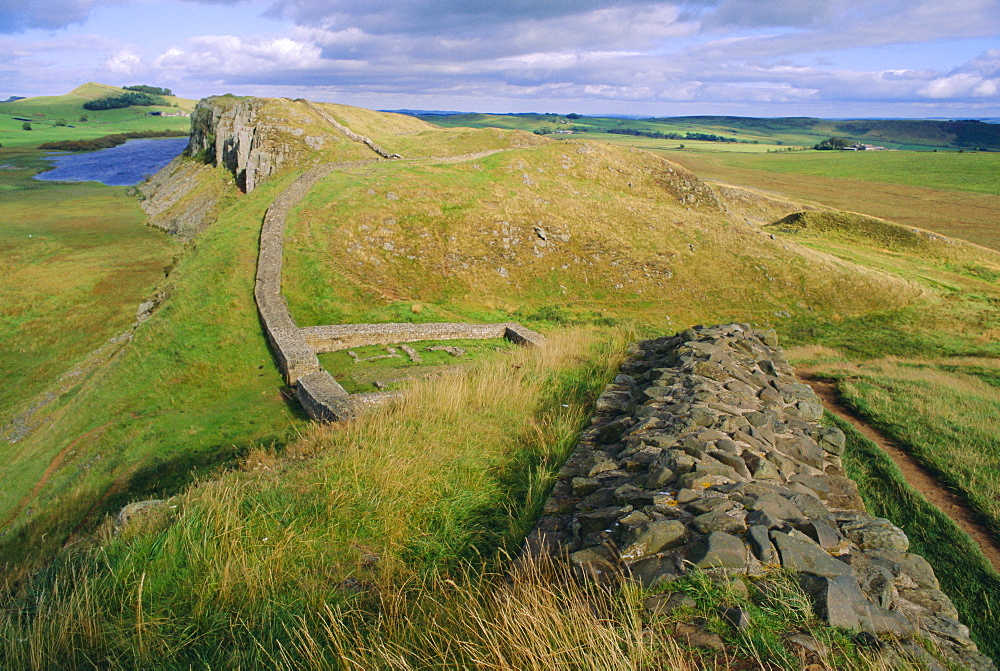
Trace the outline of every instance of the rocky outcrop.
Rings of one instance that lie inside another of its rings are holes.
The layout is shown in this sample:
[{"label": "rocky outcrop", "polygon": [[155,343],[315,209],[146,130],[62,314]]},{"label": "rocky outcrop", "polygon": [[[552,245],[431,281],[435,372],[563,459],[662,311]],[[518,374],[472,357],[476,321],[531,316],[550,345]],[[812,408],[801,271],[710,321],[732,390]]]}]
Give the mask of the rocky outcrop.
[{"label": "rocky outcrop", "polygon": [[190,240],[216,219],[220,200],[226,188],[219,177],[209,166],[180,155],[139,188],[142,197],[140,204],[147,216],[147,222],[185,241]]},{"label": "rocky outcrop", "polygon": [[233,174],[239,187],[248,194],[267,177],[275,173],[285,164],[298,157],[301,152],[281,138],[282,134],[296,131],[286,125],[273,122],[263,114],[267,100],[252,98],[237,98],[229,95],[208,97],[198,102],[191,116],[191,136],[186,154],[226,168]]},{"label": "rocky outcrop", "polygon": [[845,476],[840,463],[846,440],[841,430],[820,425],[823,409],[813,390],[797,381],[777,345],[774,333],[754,331],[747,325],[733,324],[711,328],[697,327],[677,335],[635,344],[620,373],[596,401],[596,413],[559,476],[537,527],[527,540],[527,554],[566,554],[580,578],[606,582],[631,579],[647,587],[668,583],[694,570],[716,575],[757,575],[779,568],[793,571],[820,616],[832,624],[895,640],[895,647],[939,667],[917,643],[929,640],[949,663],[971,669],[996,669],[990,660],[978,652],[948,596],[941,592],[935,573],[923,558],[910,552],[907,535],[889,521],[867,514],[855,484]]}]

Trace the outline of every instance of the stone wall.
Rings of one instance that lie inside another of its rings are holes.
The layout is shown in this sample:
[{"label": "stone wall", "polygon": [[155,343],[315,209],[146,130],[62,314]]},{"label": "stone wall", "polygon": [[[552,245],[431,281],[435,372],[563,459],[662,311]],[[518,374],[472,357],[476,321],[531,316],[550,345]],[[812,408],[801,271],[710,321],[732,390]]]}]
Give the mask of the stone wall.
[{"label": "stone wall", "polygon": [[695,328],[674,336],[635,344],[616,379],[599,397],[591,424],[582,434],[577,449],[562,469],[539,522],[527,541],[527,554],[566,553],[578,577],[600,581],[634,580],[647,587],[667,583],[697,569],[718,576],[760,574],[780,567],[794,572],[819,614],[829,623],[897,641],[887,647],[916,657],[931,668],[942,668],[918,643],[929,640],[946,661],[965,669],[996,669],[992,662],[977,651],[948,596],[941,592],[934,571],[921,556],[908,552],[908,536],[889,521],[867,514],[855,484],[844,475],[841,463],[846,438],[838,429],[822,427],[823,406],[810,388],[796,381],[771,332],[758,332],[743,324]]},{"label": "stone wall", "polygon": [[255,298],[261,322],[270,345],[287,383],[292,386],[299,378],[320,371],[321,367],[315,353],[302,336],[300,331],[290,315],[286,301],[281,291],[284,228],[288,212],[308,191],[316,183],[333,170],[334,166],[328,165],[314,168],[301,175],[272,202],[265,215],[261,231],[255,287]]},{"label": "stone wall", "polygon": [[307,107],[340,132],[353,141],[363,144],[381,157],[387,159],[396,159],[403,158],[399,155],[389,153],[370,139],[354,132],[340,123],[332,116],[310,101],[306,100],[301,100]]},{"label": "stone wall", "polygon": [[437,323],[425,324],[349,324],[299,328],[292,318],[281,289],[284,231],[288,213],[316,183],[336,169],[355,163],[318,166],[302,174],[274,200],[265,215],[261,230],[254,293],[259,316],[266,338],[287,384],[295,389],[296,396],[309,416],[318,421],[340,421],[354,416],[358,410],[385,402],[399,395],[393,392],[350,395],[320,364],[316,352],[326,352],[364,345],[465,338],[506,338],[523,345],[539,345],[544,339],[541,335],[516,323],[484,324]]}]

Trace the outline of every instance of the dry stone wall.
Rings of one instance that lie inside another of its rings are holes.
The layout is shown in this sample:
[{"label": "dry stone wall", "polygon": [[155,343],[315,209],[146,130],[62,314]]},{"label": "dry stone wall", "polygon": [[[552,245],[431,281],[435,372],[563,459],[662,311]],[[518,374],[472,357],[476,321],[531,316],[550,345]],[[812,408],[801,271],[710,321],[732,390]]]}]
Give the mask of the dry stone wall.
[{"label": "dry stone wall", "polygon": [[527,554],[566,554],[579,578],[606,582],[633,580],[647,587],[667,583],[695,570],[715,575],[756,575],[781,567],[794,572],[821,617],[833,624],[895,641],[886,648],[916,656],[931,668],[943,668],[917,642],[929,640],[948,663],[970,669],[997,669],[990,660],[978,651],[927,561],[909,550],[908,536],[888,520],[867,514],[854,482],[844,475],[841,458],[846,443],[842,431],[820,425],[823,409],[812,389],[796,380],[771,331],[760,332],[740,324],[695,328],[676,335],[635,344],[620,373],[598,399],[591,425],[582,433],[577,449],[562,469],[538,525],[527,541]]},{"label": "dry stone wall", "polygon": [[385,402],[399,396],[392,392],[350,395],[320,364],[317,353],[364,345],[465,338],[507,338],[522,345],[538,345],[545,339],[541,335],[516,323],[484,324],[349,324],[300,328],[295,324],[281,290],[284,232],[287,216],[292,207],[302,199],[315,184],[336,169],[356,163],[318,166],[302,174],[274,200],[265,215],[261,230],[254,293],[259,316],[266,337],[287,384],[293,387],[300,404],[309,416],[318,421],[339,421],[352,417],[358,410]]},{"label": "dry stone wall", "polygon": [[340,132],[353,141],[363,144],[381,157],[387,159],[396,159],[403,158],[398,154],[393,154],[388,152],[369,138],[356,133],[340,123],[332,116],[310,101],[306,100],[301,100],[307,107]]}]

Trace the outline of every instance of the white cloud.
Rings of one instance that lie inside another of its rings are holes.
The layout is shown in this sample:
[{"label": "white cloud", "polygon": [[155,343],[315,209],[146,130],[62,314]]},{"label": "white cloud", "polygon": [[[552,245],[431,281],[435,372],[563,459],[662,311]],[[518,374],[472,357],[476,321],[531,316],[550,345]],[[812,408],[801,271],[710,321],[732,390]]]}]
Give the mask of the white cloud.
[{"label": "white cloud", "polygon": [[222,36],[202,36],[190,39],[188,48],[173,47],[153,60],[155,67],[164,70],[183,71],[187,73],[209,73],[214,77],[228,75],[238,75],[242,76],[279,71],[291,72],[322,66],[321,49],[318,45],[298,41],[288,38],[242,38],[235,35]]},{"label": "white cloud", "polygon": [[142,67],[142,62],[140,57],[133,52],[126,50],[120,50],[105,60],[101,67],[111,73],[121,75],[134,75],[141,71]]}]

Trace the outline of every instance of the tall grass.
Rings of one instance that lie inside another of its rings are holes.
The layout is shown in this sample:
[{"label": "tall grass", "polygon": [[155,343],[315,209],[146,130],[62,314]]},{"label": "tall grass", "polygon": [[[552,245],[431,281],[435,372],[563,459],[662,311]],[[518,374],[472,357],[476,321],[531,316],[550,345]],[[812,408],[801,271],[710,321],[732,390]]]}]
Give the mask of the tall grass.
[{"label": "tall grass", "polygon": [[[941,481],[962,496],[975,511],[984,518],[993,533],[1000,538],[1000,471],[996,466],[1000,457],[1000,389],[974,376],[959,372],[961,367],[952,363],[950,372],[933,363],[910,363],[888,360],[869,363],[862,367],[847,365],[820,368],[819,374],[837,380],[840,393],[848,404],[912,455]],[[986,370],[997,370],[997,361],[983,358],[975,360],[975,367]]]},{"label": "tall grass", "polygon": [[888,518],[905,530],[911,542],[911,551],[920,554],[932,564],[944,590],[952,598],[963,622],[968,626],[981,651],[995,659],[1000,658],[1000,626],[996,617],[1000,612],[1000,578],[971,538],[966,534],[945,514],[906,483],[904,476],[888,455],[849,424],[831,414],[827,414],[827,421],[841,428],[847,436],[847,447],[843,460],[848,475],[858,483],[860,492],[870,513]]},{"label": "tall grass", "polygon": [[0,623],[0,657],[10,668],[165,666],[211,665],[228,668],[280,664],[283,652],[305,644],[301,631],[320,631],[331,610],[378,607],[371,599],[435,577],[461,576],[466,565],[489,563],[499,550],[515,550],[546,496],[555,471],[573,445],[597,390],[615,367],[631,335],[622,332],[602,337],[596,331],[576,331],[552,337],[545,347],[479,365],[464,373],[419,384],[400,404],[372,412],[362,421],[315,428],[281,454],[263,448],[248,454],[241,469],[203,483],[115,535],[106,527],[100,540],[65,550],[45,572],[24,584]]}]

